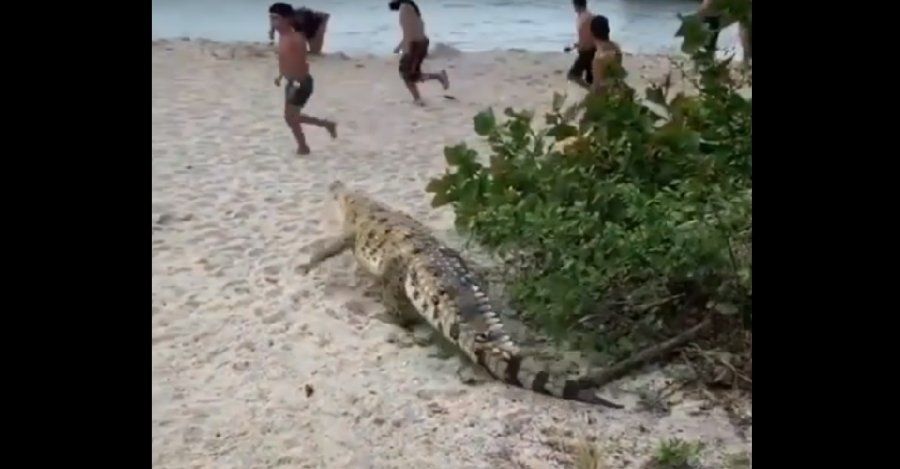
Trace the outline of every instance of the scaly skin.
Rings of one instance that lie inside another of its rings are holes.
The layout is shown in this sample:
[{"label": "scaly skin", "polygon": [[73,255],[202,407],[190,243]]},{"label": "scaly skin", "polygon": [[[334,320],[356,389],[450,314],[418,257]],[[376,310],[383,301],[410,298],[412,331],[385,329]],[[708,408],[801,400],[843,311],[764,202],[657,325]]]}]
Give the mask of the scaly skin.
[{"label": "scaly skin", "polygon": [[423,319],[474,362],[481,366],[493,377],[512,385],[561,398],[618,408],[622,406],[596,396],[592,379],[572,379],[553,375],[542,369],[533,358],[523,355],[504,330],[498,314],[491,306],[481,279],[472,272],[458,252],[444,245],[423,225],[404,213],[393,210],[362,193],[351,191],[338,181],[329,187],[343,221],[343,233],[323,249],[312,256],[306,270],[346,249],[352,249],[359,264],[379,280],[386,309],[403,325]]}]

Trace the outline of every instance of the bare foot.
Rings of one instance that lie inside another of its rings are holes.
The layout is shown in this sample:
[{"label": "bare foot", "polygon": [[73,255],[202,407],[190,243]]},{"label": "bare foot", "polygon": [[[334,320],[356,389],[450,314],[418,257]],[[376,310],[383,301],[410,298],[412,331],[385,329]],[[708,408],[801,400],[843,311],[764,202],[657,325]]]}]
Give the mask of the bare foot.
[{"label": "bare foot", "polygon": [[328,132],[333,140],[337,138],[336,122],[330,121],[325,125],[325,128]]},{"label": "bare foot", "polygon": [[447,90],[449,87],[449,78],[447,73],[446,70],[442,70],[440,76],[440,80],[444,90]]},{"label": "bare foot", "polygon": [[308,146],[304,146],[302,147],[298,147],[297,151],[297,155],[307,155],[311,152],[309,147]]},{"label": "bare foot", "polygon": [[413,103],[418,106],[421,107],[425,107],[425,102],[421,99],[415,99]]}]

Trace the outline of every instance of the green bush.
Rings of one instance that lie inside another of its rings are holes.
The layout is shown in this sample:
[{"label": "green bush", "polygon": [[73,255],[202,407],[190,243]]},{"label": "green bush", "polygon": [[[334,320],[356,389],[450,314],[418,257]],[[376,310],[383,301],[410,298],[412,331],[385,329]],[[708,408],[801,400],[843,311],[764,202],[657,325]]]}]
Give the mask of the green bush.
[{"label": "green bush", "polygon": [[[698,315],[716,312],[736,318],[735,326],[750,325],[752,292],[751,237],[752,177],[751,100],[741,96],[729,70],[729,60],[718,62],[693,46],[706,38],[693,29],[683,48],[693,51],[695,96],[670,92],[669,82],[646,89],[640,101],[635,90],[624,84],[608,96],[589,95],[581,102],[565,108],[564,96],[553,95],[552,111],[545,115],[546,127],[535,127],[532,113],[506,108],[501,119],[489,108],[474,117],[474,132],[485,138],[490,148],[489,160],[482,163],[477,152],[463,144],[445,148],[448,171],[428,184],[435,206],[453,204],[458,229],[498,256],[506,264],[511,298],[524,315],[552,332],[618,359],[695,322]],[[685,18],[682,23],[689,26],[694,19]]]}]

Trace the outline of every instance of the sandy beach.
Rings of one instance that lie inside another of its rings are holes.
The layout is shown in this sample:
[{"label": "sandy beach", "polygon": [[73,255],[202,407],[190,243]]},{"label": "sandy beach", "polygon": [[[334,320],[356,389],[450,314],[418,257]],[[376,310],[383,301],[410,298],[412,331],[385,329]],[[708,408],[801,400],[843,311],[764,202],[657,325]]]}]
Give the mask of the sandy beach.
[{"label": "sandy beach", "polygon": [[[325,214],[327,185],[337,178],[421,219],[443,237],[452,239],[452,210],[431,210],[424,188],[429,178],[444,172],[443,145],[479,141],[472,128],[472,116],[485,106],[548,109],[553,91],[583,93],[564,79],[573,56],[560,53],[500,52],[460,53],[440,48],[425,64],[426,70],[448,69],[452,87],[445,93],[435,81],[421,86],[427,107],[415,108],[397,73],[396,57],[330,55],[312,60],[315,91],[304,112],[338,121],[339,138],[333,141],[323,129],[305,128],[312,154],[300,158],[282,116],[284,90],[273,85],[277,69],[273,53],[264,45],[219,44],[201,41],[155,41],[152,46],[152,385],[152,459],[155,468],[571,468],[575,448],[587,441],[596,444],[606,468],[640,467],[664,438],[704,441],[704,467],[725,467],[728,455],[751,451],[752,427],[736,428],[725,411],[684,397],[665,416],[640,409],[632,389],[664,378],[659,370],[615,383],[603,394],[628,406],[620,411],[557,400],[497,383],[466,385],[457,377],[457,360],[437,357],[433,347],[417,345],[395,327],[374,318],[383,308],[370,293],[372,282],[357,272],[349,253],[330,260],[304,277],[295,268],[309,258],[309,245],[334,233],[335,225]],[[627,56],[625,63],[634,84],[662,77],[669,63],[661,56]]]}]

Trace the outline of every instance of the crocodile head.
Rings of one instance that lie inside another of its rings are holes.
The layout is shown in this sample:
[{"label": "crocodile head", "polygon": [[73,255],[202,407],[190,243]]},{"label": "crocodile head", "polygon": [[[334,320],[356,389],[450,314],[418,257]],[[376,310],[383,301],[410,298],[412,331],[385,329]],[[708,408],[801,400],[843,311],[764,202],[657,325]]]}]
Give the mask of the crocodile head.
[{"label": "crocodile head", "polygon": [[361,206],[364,202],[352,192],[343,182],[336,180],[330,184],[328,189],[332,199],[332,204],[333,212],[343,223],[346,228],[351,228],[356,222],[359,217]]}]

